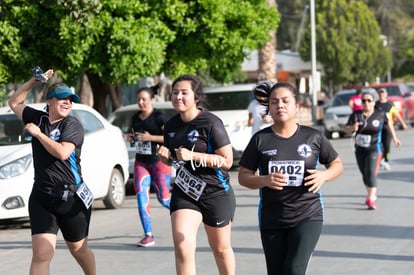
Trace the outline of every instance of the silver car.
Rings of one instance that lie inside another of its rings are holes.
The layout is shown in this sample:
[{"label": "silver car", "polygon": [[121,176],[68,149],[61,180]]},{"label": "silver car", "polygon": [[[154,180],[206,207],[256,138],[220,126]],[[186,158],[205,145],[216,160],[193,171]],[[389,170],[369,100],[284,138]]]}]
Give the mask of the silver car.
[{"label": "silver car", "polygon": [[[352,112],[352,110],[349,105],[349,101],[352,96],[356,94],[356,89],[349,89],[345,90],[341,90],[336,93],[332,100],[329,104],[325,111],[324,116],[323,122],[324,128],[325,133],[328,138],[332,138],[339,135],[341,137],[346,136],[345,129],[346,124]],[[375,93],[375,90],[371,88],[362,88],[362,92],[367,92],[367,91]]]}]

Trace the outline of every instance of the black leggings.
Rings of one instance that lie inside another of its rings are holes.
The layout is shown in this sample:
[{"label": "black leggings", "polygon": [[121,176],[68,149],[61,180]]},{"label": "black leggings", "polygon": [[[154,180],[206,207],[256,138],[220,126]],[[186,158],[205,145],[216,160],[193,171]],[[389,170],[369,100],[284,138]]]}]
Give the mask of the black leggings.
[{"label": "black leggings", "polygon": [[382,139],[383,156],[384,161],[389,162],[390,160],[390,149],[391,139],[391,135],[388,130],[389,129],[383,128],[381,137]]},{"label": "black leggings", "polygon": [[269,230],[261,230],[262,245],[264,250],[268,275],[305,275],[309,261],[319,239],[321,233],[323,221],[308,221],[292,228]]},{"label": "black leggings", "polygon": [[376,178],[379,166],[379,163],[381,159],[382,153],[378,153],[377,151],[367,151],[357,150],[355,153],[356,158],[358,167],[362,175],[364,185],[367,187],[376,187],[377,185],[377,180]]}]

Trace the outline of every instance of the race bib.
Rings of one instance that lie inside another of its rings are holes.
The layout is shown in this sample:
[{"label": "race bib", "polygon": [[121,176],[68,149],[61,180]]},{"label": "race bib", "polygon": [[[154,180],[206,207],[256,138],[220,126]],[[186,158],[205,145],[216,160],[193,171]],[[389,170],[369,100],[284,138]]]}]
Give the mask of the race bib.
[{"label": "race bib", "polygon": [[357,134],[356,137],[355,141],[358,146],[366,148],[370,146],[371,142],[371,136],[369,135],[361,134]]},{"label": "race bib", "polygon": [[176,177],[174,183],[176,185],[185,193],[190,197],[195,200],[198,201],[203,191],[207,184],[205,182],[191,174],[187,169],[182,166],[177,172]]},{"label": "race bib", "polygon": [[82,201],[87,209],[91,206],[94,200],[93,194],[92,193],[85,183],[82,183],[78,188],[76,192],[76,193],[78,196]]},{"label": "race bib", "polygon": [[287,176],[288,178],[287,186],[291,186],[295,187],[302,186],[302,184],[304,177],[305,166],[303,160],[283,160],[277,161],[271,160],[268,164],[268,168],[269,174],[279,172]]},{"label": "race bib", "polygon": [[152,145],[151,141],[137,141],[136,144],[136,153],[142,155],[152,155]]}]

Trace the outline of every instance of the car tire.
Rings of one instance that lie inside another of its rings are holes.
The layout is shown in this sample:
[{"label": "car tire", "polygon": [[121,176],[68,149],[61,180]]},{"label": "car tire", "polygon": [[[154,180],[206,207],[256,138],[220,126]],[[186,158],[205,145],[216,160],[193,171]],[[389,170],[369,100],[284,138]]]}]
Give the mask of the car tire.
[{"label": "car tire", "polygon": [[321,131],[322,131],[326,138],[331,139],[332,139],[332,132],[328,131],[324,126]]},{"label": "car tire", "polygon": [[119,208],[121,207],[125,199],[125,191],[124,178],[122,174],[119,170],[115,168],[112,172],[111,175],[108,186],[108,190],[107,194],[103,200],[103,202],[106,208],[110,209],[114,209]]}]

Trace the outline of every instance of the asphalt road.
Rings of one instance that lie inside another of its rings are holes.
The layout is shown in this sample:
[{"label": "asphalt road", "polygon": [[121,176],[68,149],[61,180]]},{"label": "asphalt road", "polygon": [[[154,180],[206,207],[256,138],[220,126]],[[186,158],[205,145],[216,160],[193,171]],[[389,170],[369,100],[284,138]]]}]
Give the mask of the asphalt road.
[{"label": "asphalt road", "polygon": [[[380,171],[378,176],[379,184],[377,210],[373,211],[366,210],[364,203],[365,192],[351,147],[349,139],[338,139],[332,141],[344,161],[345,169],[344,174],[333,182],[326,183],[323,187],[324,201],[326,209],[326,219],[321,237],[309,266],[308,275],[357,274],[413,274],[414,266],[414,221],[413,217],[414,181],[414,149],[413,128],[406,131],[396,131],[402,142],[402,148],[392,147],[392,171]],[[175,274],[174,260],[169,213],[152,197],[151,203],[153,216],[153,224],[156,246],[148,248],[137,248],[136,244],[142,231],[137,215],[136,201],[134,196],[128,196],[123,208],[116,210],[105,210],[101,202],[95,202],[90,231],[90,244],[95,253],[99,275],[127,274],[153,275],[166,274]],[[266,274],[264,258],[257,226],[257,214],[258,192],[241,187],[237,182],[237,171],[231,171],[232,181],[237,199],[237,207],[232,236],[232,241],[236,257],[237,270],[236,274]],[[28,274],[31,256],[30,230],[27,225],[1,226],[0,235],[0,274]],[[73,259],[59,234],[56,252],[51,267],[51,274],[83,274]],[[197,262],[198,274],[218,274],[206,238],[204,230],[201,226],[198,237]]]}]

